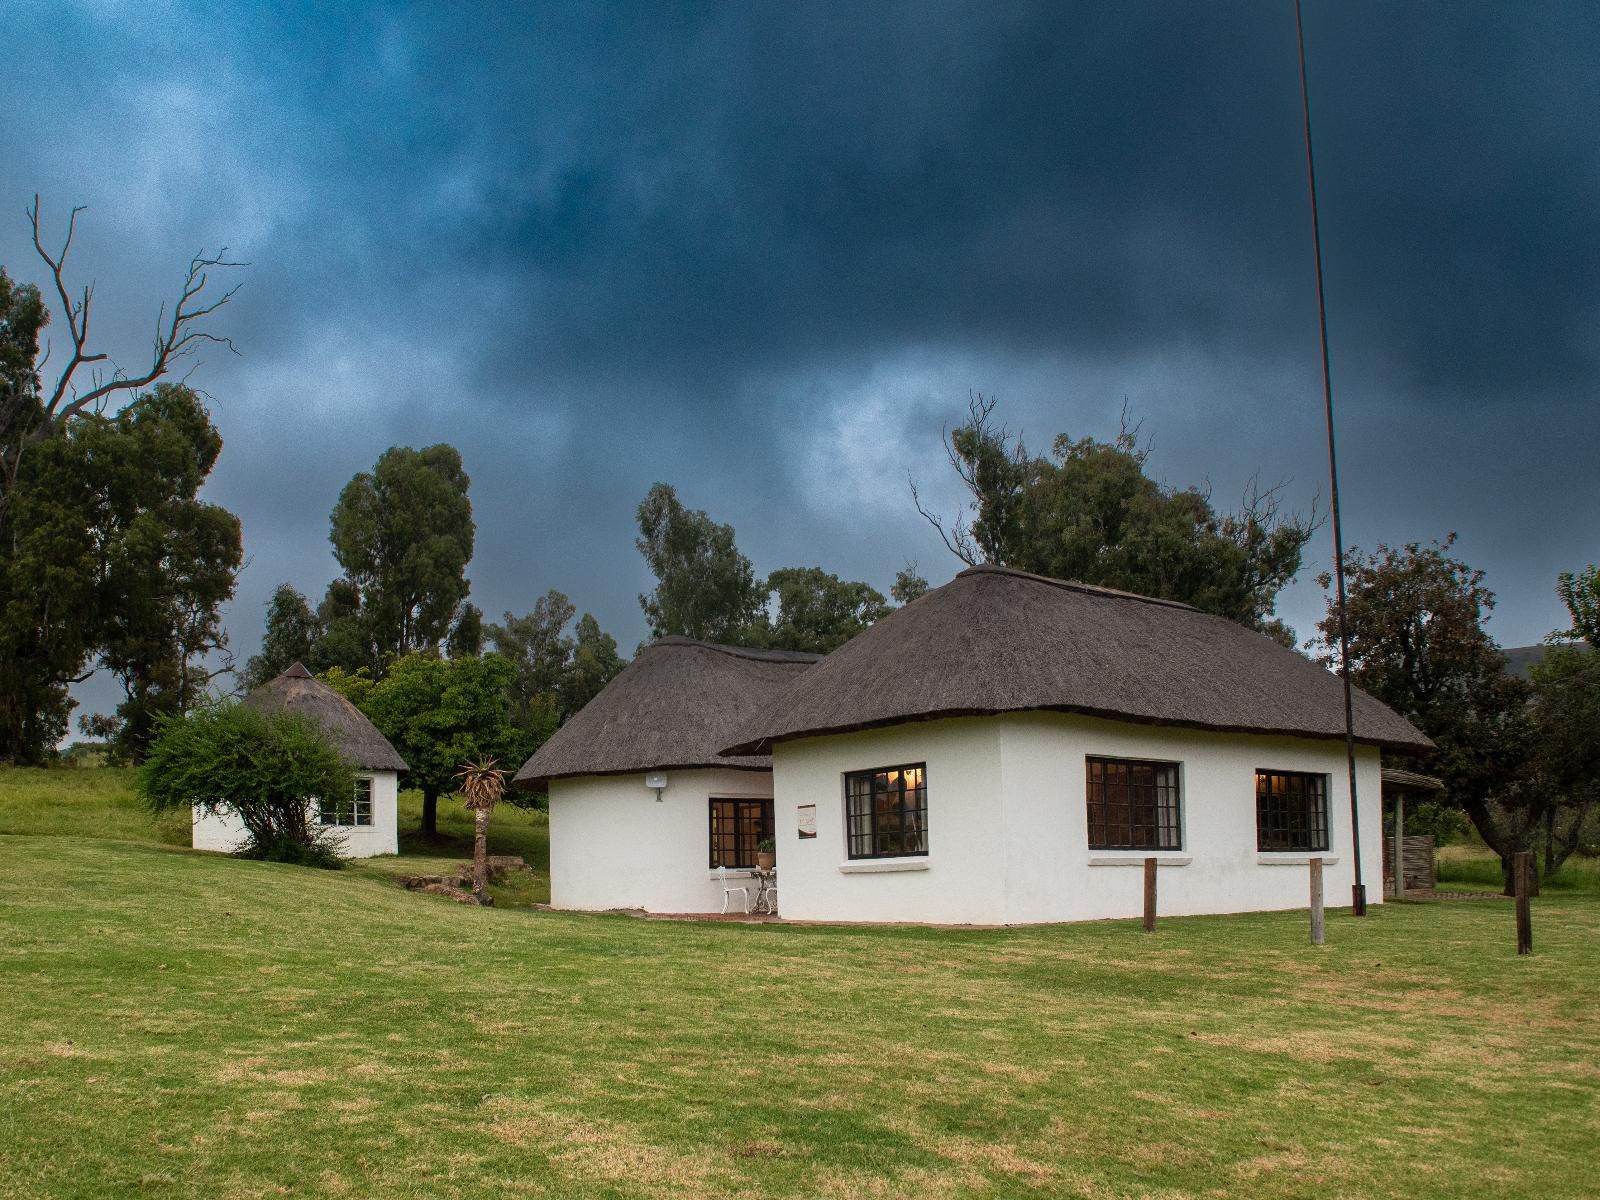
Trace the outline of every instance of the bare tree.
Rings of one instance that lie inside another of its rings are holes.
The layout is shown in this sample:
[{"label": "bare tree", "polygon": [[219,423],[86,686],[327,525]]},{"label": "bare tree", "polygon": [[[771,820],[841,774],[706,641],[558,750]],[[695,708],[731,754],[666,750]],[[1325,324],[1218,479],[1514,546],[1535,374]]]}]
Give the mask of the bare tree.
[{"label": "bare tree", "polygon": [[[87,410],[100,412],[115,393],[135,393],[169,374],[176,364],[194,355],[204,343],[218,344],[234,352],[232,340],[205,330],[203,322],[232,300],[240,284],[209,297],[205,295],[213,271],[232,269],[249,264],[228,259],[226,246],[213,256],[202,250],[192,258],[176,301],[160,306],[148,366],[137,372],[126,371],[105,352],[91,348],[90,324],[96,290],[92,282],[76,290],[68,287],[66,272],[78,215],[86,209],[83,205],[72,208],[60,249],[52,253],[44,244],[40,221],[40,200],[37,194],[27,212],[36,251],[50,271],[62,315],[67,322],[70,356],[48,391],[37,381],[39,406],[30,419],[23,411],[14,415],[11,428],[0,430],[0,465],[4,470],[4,487],[0,494],[0,525],[3,520],[25,447],[49,436],[67,420]],[[39,381],[52,351],[48,343],[33,375]],[[89,380],[80,382],[79,372],[87,367]]]}]

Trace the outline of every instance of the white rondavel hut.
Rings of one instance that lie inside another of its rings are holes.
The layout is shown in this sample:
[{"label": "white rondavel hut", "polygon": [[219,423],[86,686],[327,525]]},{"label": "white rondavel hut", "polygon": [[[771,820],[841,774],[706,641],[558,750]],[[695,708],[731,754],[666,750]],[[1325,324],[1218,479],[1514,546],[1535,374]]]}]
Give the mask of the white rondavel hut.
[{"label": "white rondavel hut", "polygon": [[[351,797],[316,800],[316,820],[338,834],[344,856],[363,857],[398,853],[397,820],[398,774],[409,768],[393,746],[355,705],[313,676],[299,662],[249,694],[242,703],[264,713],[294,713],[317,725],[357,775]],[[192,840],[193,848],[233,852],[244,842],[245,832],[242,822],[230,812],[204,813],[197,807],[193,812]]]}]

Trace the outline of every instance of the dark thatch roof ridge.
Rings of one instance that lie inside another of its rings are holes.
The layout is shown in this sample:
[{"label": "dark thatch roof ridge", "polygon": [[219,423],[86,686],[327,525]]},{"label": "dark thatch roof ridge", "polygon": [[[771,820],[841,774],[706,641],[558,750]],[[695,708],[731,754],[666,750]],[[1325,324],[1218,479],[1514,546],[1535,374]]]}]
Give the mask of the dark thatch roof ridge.
[{"label": "dark thatch roof ridge", "polygon": [[758,650],[671,636],[650,644],[586,706],[566,722],[516,773],[514,785],[531,791],[545,790],[552,779],[711,767],[769,771],[771,758],[763,753],[728,757],[719,754],[742,722],[767,705],[821,656],[801,652]]},{"label": "dark thatch roof ridge", "polygon": [[692,646],[737,658],[784,663],[798,663],[809,664],[818,661],[822,656],[814,653],[776,649],[762,649],[718,643],[676,635],[668,635],[654,641],[649,648],[668,646]]},{"label": "dark thatch roof ridge", "polygon": [[[1338,676],[1254,630],[1177,603],[986,565],[963,570],[954,580],[899,609],[829,655],[741,728],[723,749],[732,756],[768,752],[776,742],[941,718],[1029,711],[1059,711],[1133,722],[1237,732],[1343,739],[1343,691]],[[1432,745],[1411,723],[1358,689],[1354,697],[1357,741],[1398,749],[1425,749]]]},{"label": "dark thatch roof ridge", "polygon": [[407,771],[408,766],[392,745],[357,707],[329,686],[315,679],[305,667],[297,662],[278,676],[252,691],[243,701],[244,705],[266,713],[291,713],[305,717],[321,729],[341,755],[353,767],[372,770]]}]

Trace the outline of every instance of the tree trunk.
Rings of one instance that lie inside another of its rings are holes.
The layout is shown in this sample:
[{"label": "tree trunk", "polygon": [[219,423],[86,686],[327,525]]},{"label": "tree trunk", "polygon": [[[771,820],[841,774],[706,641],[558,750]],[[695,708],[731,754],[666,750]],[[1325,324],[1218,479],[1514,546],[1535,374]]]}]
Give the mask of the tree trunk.
[{"label": "tree trunk", "polygon": [[474,894],[480,904],[492,904],[487,892],[488,875],[487,836],[490,818],[490,810],[486,807],[479,807],[475,813],[474,869]]},{"label": "tree trunk", "polygon": [[437,811],[438,795],[434,790],[424,787],[423,796],[423,805],[421,821],[421,834],[431,837],[437,835]]}]

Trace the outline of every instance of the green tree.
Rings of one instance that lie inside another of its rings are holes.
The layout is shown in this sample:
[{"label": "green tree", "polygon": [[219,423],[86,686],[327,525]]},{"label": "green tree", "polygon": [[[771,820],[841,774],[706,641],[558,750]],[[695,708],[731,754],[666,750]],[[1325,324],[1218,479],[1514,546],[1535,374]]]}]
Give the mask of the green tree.
[{"label": "green tree", "polygon": [[[1482,625],[1494,607],[1494,596],[1483,584],[1483,573],[1451,555],[1455,534],[1440,543],[1381,546],[1371,555],[1350,547],[1345,558],[1352,681],[1405,716],[1432,739],[1438,748],[1420,758],[1420,768],[1444,780],[1447,800],[1465,812],[1487,845],[1500,855],[1508,878],[1512,854],[1531,847],[1535,832],[1542,827],[1549,794],[1534,784],[1534,755],[1539,729],[1528,684],[1506,672],[1506,659]],[[1336,601],[1331,596],[1314,645],[1329,668],[1339,669]],[[1332,581],[1325,572],[1318,581],[1326,589]]]},{"label": "green tree", "polygon": [[[37,196],[28,213],[36,252],[49,270],[64,335],[54,359],[62,368],[48,384],[40,373],[39,336],[51,318],[39,289],[0,272],[0,761],[37,762],[47,757],[68,726],[70,685],[87,677],[97,656],[121,677],[127,696],[122,712],[136,740],[143,741],[151,714],[188,707],[212,673],[201,660],[224,645],[216,609],[231,592],[239,560],[237,522],[221,509],[199,502],[196,493],[214,464],[221,442],[194,392],[184,386],[152,385],[204,344],[231,345],[204,327],[235,292],[206,296],[209,276],[234,265],[224,255],[194,257],[177,299],[163,308],[146,368],[125,371],[92,345],[89,332],[95,289],[69,287],[65,271],[79,209],[72,210],[60,249],[45,249]],[[132,401],[117,412],[113,402],[128,397]]]},{"label": "green tree", "polygon": [[450,658],[471,657],[481,654],[485,637],[482,611],[475,605],[463,602],[447,639],[447,652]]},{"label": "green tree", "polygon": [[532,610],[520,617],[506,611],[503,624],[486,625],[485,634],[498,653],[512,662],[515,673],[511,691],[513,721],[540,744],[554,728],[588,703],[626,664],[618,652],[615,639],[603,631],[595,617],[587,612],[578,620],[573,636],[566,633],[576,611],[568,597],[554,588],[536,601]]},{"label": "green tree", "polygon": [[41,329],[48,323],[49,315],[37,285],[15,284],[4,269],[0,267],[0,468],[3,472],[0,500],[10,491],[22,439],[31,434],[34,421],[40,416],[38,397],[40,382],[36,367]]},{"label": "green tree", "polygon": [[1550,878],[1583,843],[1593,815],[1600,810],[1600,685],[1600,656],[1589,642],[1581,645],[1553,645],[1531,671],[1533,690],[1532,723],[1536,733],[1530,789],[1535,803],[1526,806],[1536,828],[1531,839],[1535,848],[1542,849],[1541,878]]},{"label": "green tree", "polygon": [[755,579],[751,562],[737,549],[733,527],[714,522],[704,511],[685,509],[670,484],[656,483],[638,507],[638,547],[656,579],[656,587],[638,598],[654,638],[677,635],[713,641],[739,642],[762,620],[767,594]]},{"label": "green tree", "polygon": [[897,604],[904,606],[919,598],[930,590],[929,582],[917,571],[916,563],[909,563],[897,573],[890,594]]},{"label": "green tree", "polygon": [[395,660],[381,681],[335,668],[323,675],[325,681],[358,706],[409,764],[408,784],[423,792],[422,833],[437,834],[437,798],[455,791],[454,778],[462,763],[487,757],[506,762],[522,762],[538,743],[512,721],[510,698],[514,671],[512,663],[497,653],[447,660],[431,652],[416,652]]},{"label": "green tree", "polygon": [[1600,566],[1592,564],[1578,572],[1562,572],[1558,577],[1557,591],[1568,610],[1572,623],[1570,628],[1555,635],[1557,641],[1586,641],[1590,647],[1600,649]]},{"label": "green tree", "polygon": [[185,717],[162,717],[138,777],[138,792],[152,811],[159,813],[200,807],[203,812],[235,814],[244,825],[249,838],[239,856],[322,866],[339,866],[339,845],[313,820],[314,798],[351,794],[354,775],[319,729],[295,714],[264,714],[238,704],[229,703],[199,709]]},{"label": "green tree", "polygon": [[843,580],[817,567],[777,569],[768,576],[767,587],[776,600],[776,613],[761,638],[772,647],[825,654],[837,648],[891,611],[882,594],[866,583]]},{"label": "green tree", "polygon": [[535,601],[533,609],[520,617],[506,611],[503,624],[488,624],[484,633],[496,652],[511,662],[514,674],[510,685],[512,720],[520,727],[533,731],[549,727],[560,720],[560,691],[575,645],[564,632],[576,611],[569,598],[553,588]]},{"label": "green tree", "polygon": [[335,555],[358,599],[362,637],[372,655],[371,669],[380,674],[389,659],[418,650],[438,648],[445,639],[458,608],[469,592],[465,569],[473,554],[475,532],[466,476],[459,453],[452,446],[441,444],[419,449],[392,446],[379,459],[373,471],[356,475],[341,493],[331,516],[331,537]]},{"label": "green tree", "polygon": [[313,649],[321,633],[320,625],[305,596],[286,581],[277,587],[268,606],[265,631],[260,652],[249,659],[241,681],[247,690],[252,690],[271,680],[297,662],[307,665],[314,663]]},{"label": "green tree", "polygon": [[157,713],[187,710],[214,674],[201,662],[208,652],[223,647],[219,607],[232,593],[243,550],[237,518],[197,497],[220,452],[221,441],[196,393],[180,385],[160,384],[114,414],[80,412],[51,437],[32,443],[19,462],[9,498],[6,536],[0,542],[0,761],[40,761],[66,730],[70,684],[86,677],[95,656],[122,681],[127,697],[121,710],[132,750],[141,750]]},{"label": "green tree", "polygon": [[351,673],[380,674],[385,661],[372,640],[370,625],[363,613],[359,588],[347,579],[339,578],[330,582],[315,612],[317,635],[312,648],[312,660],[305,664],[317,674],[336,667]]},{"label": "green tree", "polygon": [[568,719],[593,699],[626,665],[612,636],[605,633],[593,615],[586,612],[577,623],[572,651],[562,676],[559,691],[562,720]]},{"label": "green tree", "polygon": [[1317,523],[1281,513],[1276,490],[1250,489],[1239,512],[1218,514],[1203,490],[1165,488],[1144,474],[1148,448],[1140,445],[1137,429],[1124,428],[1112,442],[1056,436],[1049,457],[1035,457],[993,417],[995,401],[978,395],[970,404],[968,420],[945,439],[949,461],[971,497],[965,511],[948,523],[925,507],[913,486],[913,501],[955,554],[970,565],[986,561],[1057,578],[1064,578],[1180,601],[1284,638],[1287,631],[1270,617],[1277,595],[1299,572],[1303,550]]}]

